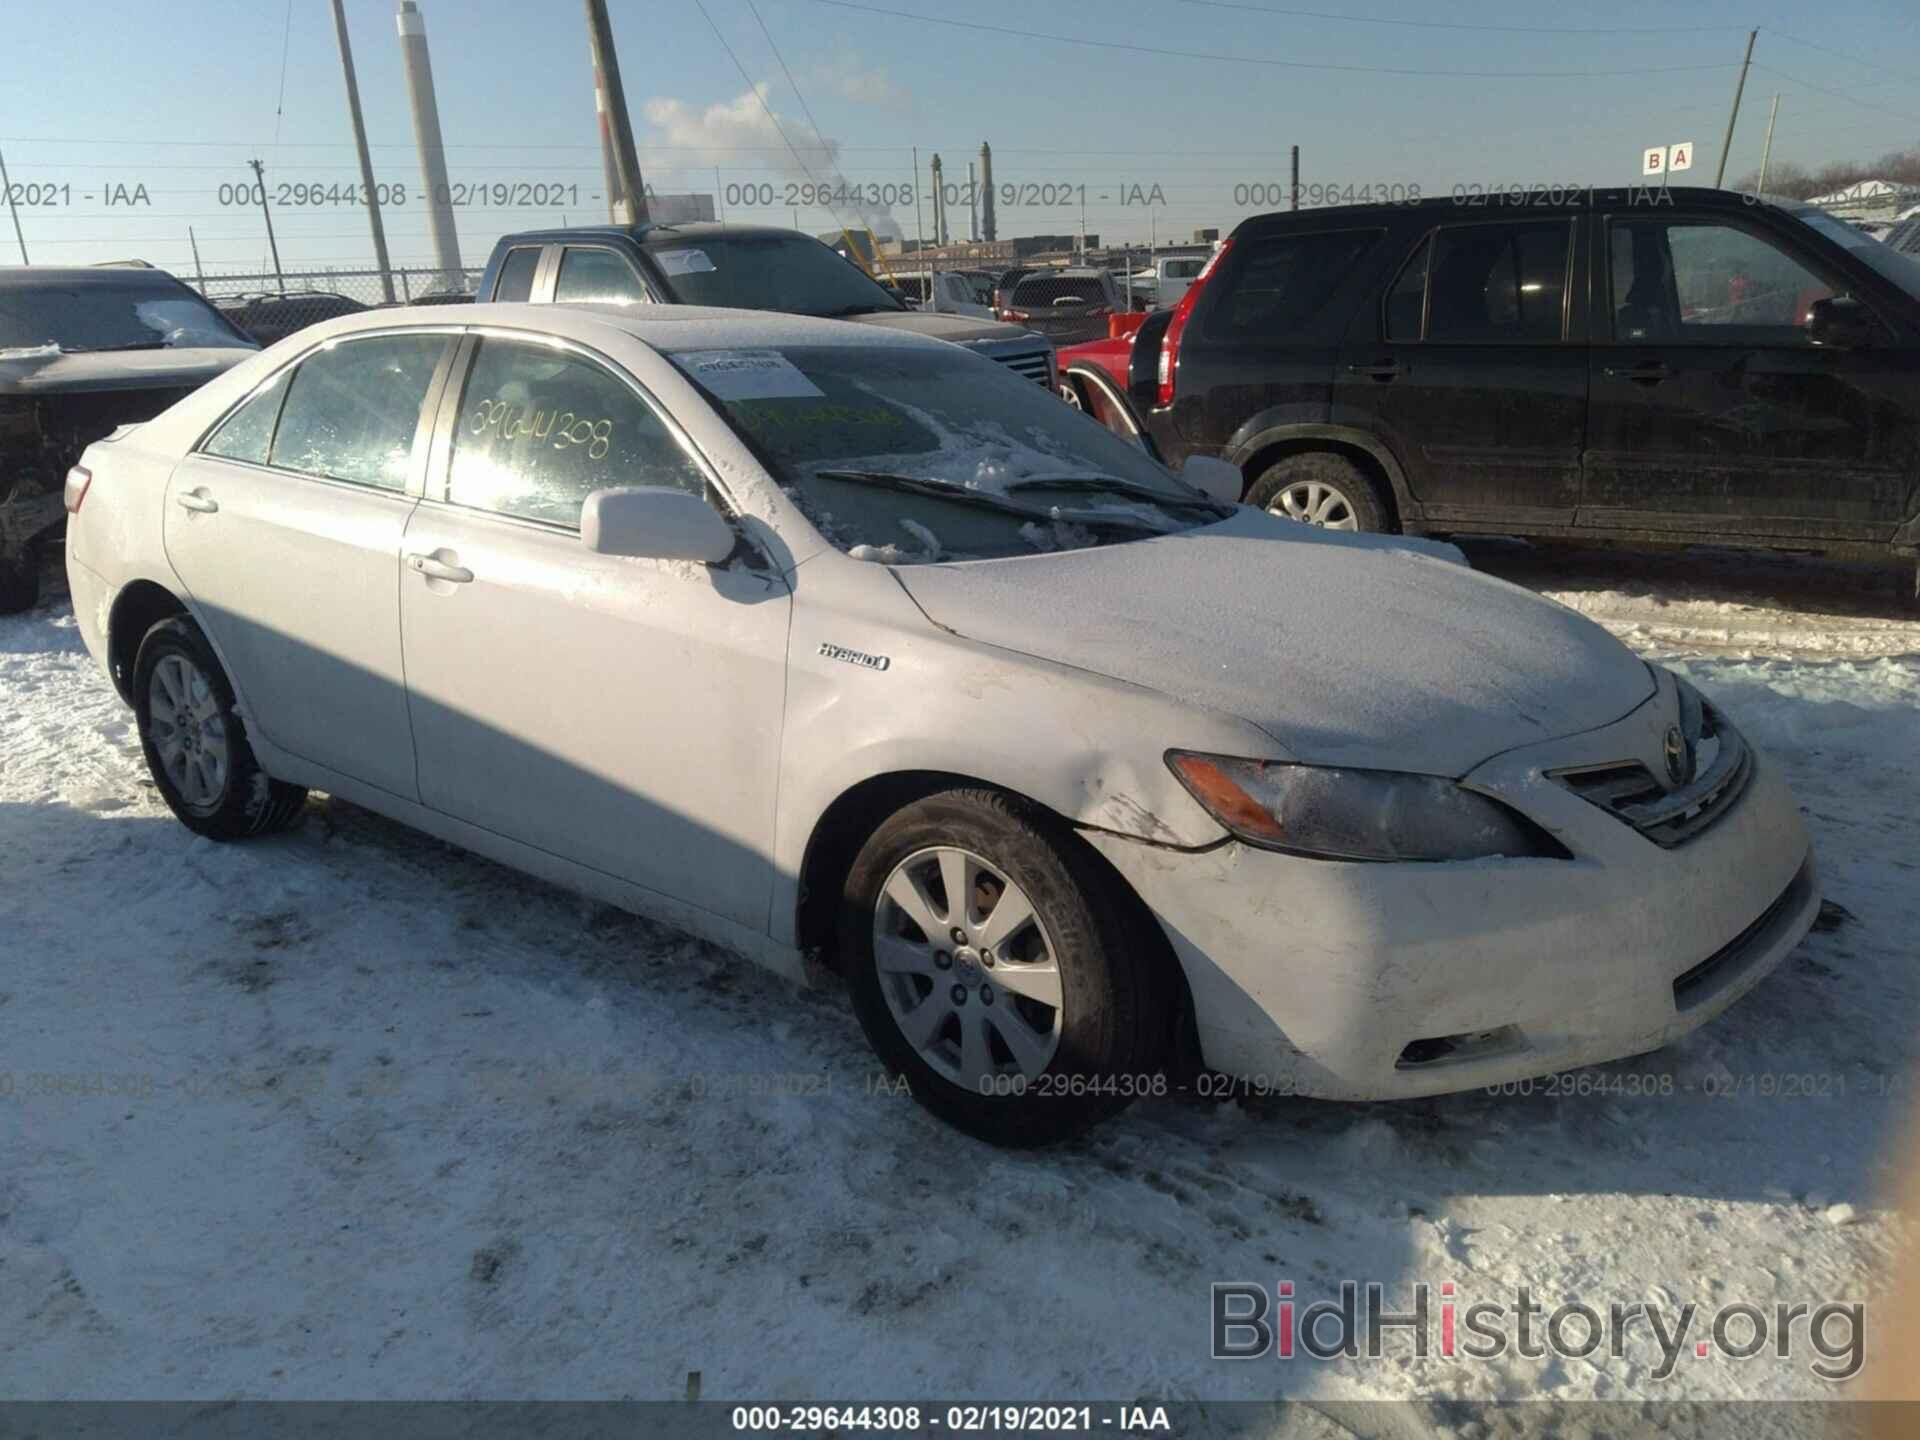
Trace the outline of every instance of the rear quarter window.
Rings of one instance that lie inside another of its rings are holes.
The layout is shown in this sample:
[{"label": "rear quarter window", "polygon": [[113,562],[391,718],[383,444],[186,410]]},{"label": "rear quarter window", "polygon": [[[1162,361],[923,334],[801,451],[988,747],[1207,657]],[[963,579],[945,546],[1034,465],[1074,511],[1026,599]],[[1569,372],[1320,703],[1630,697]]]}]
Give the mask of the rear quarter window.
[{"label": "rear quarter window", "polygon": [[1201,329],[1208,338],[1228,342],[1338,341],[1351,307],[1339,301],[1346,281],[1380,242],[1384,231],[1372,229],[1269,236],[1253,240],[1225,276]]}]

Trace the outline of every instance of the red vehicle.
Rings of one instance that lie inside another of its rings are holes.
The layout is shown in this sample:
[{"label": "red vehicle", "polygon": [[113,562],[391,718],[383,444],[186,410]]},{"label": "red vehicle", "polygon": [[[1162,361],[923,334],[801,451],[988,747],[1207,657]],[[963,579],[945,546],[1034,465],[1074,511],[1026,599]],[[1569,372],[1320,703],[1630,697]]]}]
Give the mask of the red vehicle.
[{"label": "red vehicle", "polygon": [[1116,432],[1131,438],[1143,437],[1145,432],[1127,398],[1130,366],[1135,337],[1148,317],[1147,311],[1110,314],[1107,336],[1058,349],[1058,392],[1068,405],[1086,412]]}]

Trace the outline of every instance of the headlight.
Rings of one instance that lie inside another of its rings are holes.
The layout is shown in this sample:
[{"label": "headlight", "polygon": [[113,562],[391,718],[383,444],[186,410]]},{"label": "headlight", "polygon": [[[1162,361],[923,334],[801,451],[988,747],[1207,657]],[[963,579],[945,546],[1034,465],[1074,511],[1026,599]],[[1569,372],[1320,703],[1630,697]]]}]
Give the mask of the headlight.
[{"label": "headlight", "polygon": [[1194,798],[1239,839],[1255,845],[1312,857],[1364,861],[1447,861],[1491,857],[1568,856],[1568,852],[1536,825],[1503,804],[1443,778],[1374,770],[1328,768],[1171,750],[1166,761]]}]

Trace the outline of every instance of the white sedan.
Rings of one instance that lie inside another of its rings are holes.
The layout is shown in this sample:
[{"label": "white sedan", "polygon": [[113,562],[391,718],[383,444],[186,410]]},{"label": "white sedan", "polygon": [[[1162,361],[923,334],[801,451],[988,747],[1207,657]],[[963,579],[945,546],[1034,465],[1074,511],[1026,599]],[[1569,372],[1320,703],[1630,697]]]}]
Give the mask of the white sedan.
[{"label": "white sedan", "polygon": [[745,311],[498,306],[376,311],[311,328],[248,360],[149,423],[90,448],[68,482],[68,578],[86,644],[134,711],[155,783],[185,826],[222,841],[285,827],[316,788],[619,906],[655,915],[805,981],[837,969],[876,1051],[927,1106],[968,1131],[1011,1144],[1050,1140],[1195,1073],[1285,1094],[1384,1099],[1480,1086],[1654,1049],[1709,1019],[1762,979],[1807,930],[1819,901],[1809,842],[1779,771],[1694,691],[1572,612],[1472,570],[1434,542],[1317,532],[1220,499],[1239,479],[1199,460],[1182,477],[1002,367],[935,340]]}]

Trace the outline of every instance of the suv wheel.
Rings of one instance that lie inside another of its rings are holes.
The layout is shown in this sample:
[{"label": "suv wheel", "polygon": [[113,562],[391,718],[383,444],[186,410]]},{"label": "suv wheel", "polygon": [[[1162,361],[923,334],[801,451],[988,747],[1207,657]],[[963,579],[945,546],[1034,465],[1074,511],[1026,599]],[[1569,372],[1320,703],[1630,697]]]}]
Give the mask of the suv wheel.
[{"label": "suv wheel", "polygon": [[1277,516],[1326,528],[1351,531],[1383,532],[1389,529],[1386,510],[1371,481],[1352,461],[1327,451],[1290,455],[1265,469],[1248,492],[1246,501]]},{"label": "suv wheel", "polygon": [[1160,1067],[1165,1001],[1155,956],[1126,935],[1122,905],[1073,837],[1028,807],[990,790],[955,790],[932,795],[893,814],[867,841],[844,882],[840,935],[853,1004],[875,1052],[928,1109],[964,1131],[1000,1145],[1039,1145],[1068,1137],[1121,1109],[1139,1094],[1165,1093]]},{"label": "suv wheel", "polygon": [[270,779],[254,757],[227,678],[204,634],[189,620],[176,616],[153,625],[141,642],[135,667],[132,693],[142,746],[152,778],[177,818],[195,832],[219,841],[269,834],[287,827],[300,812],[307,790]]}]

